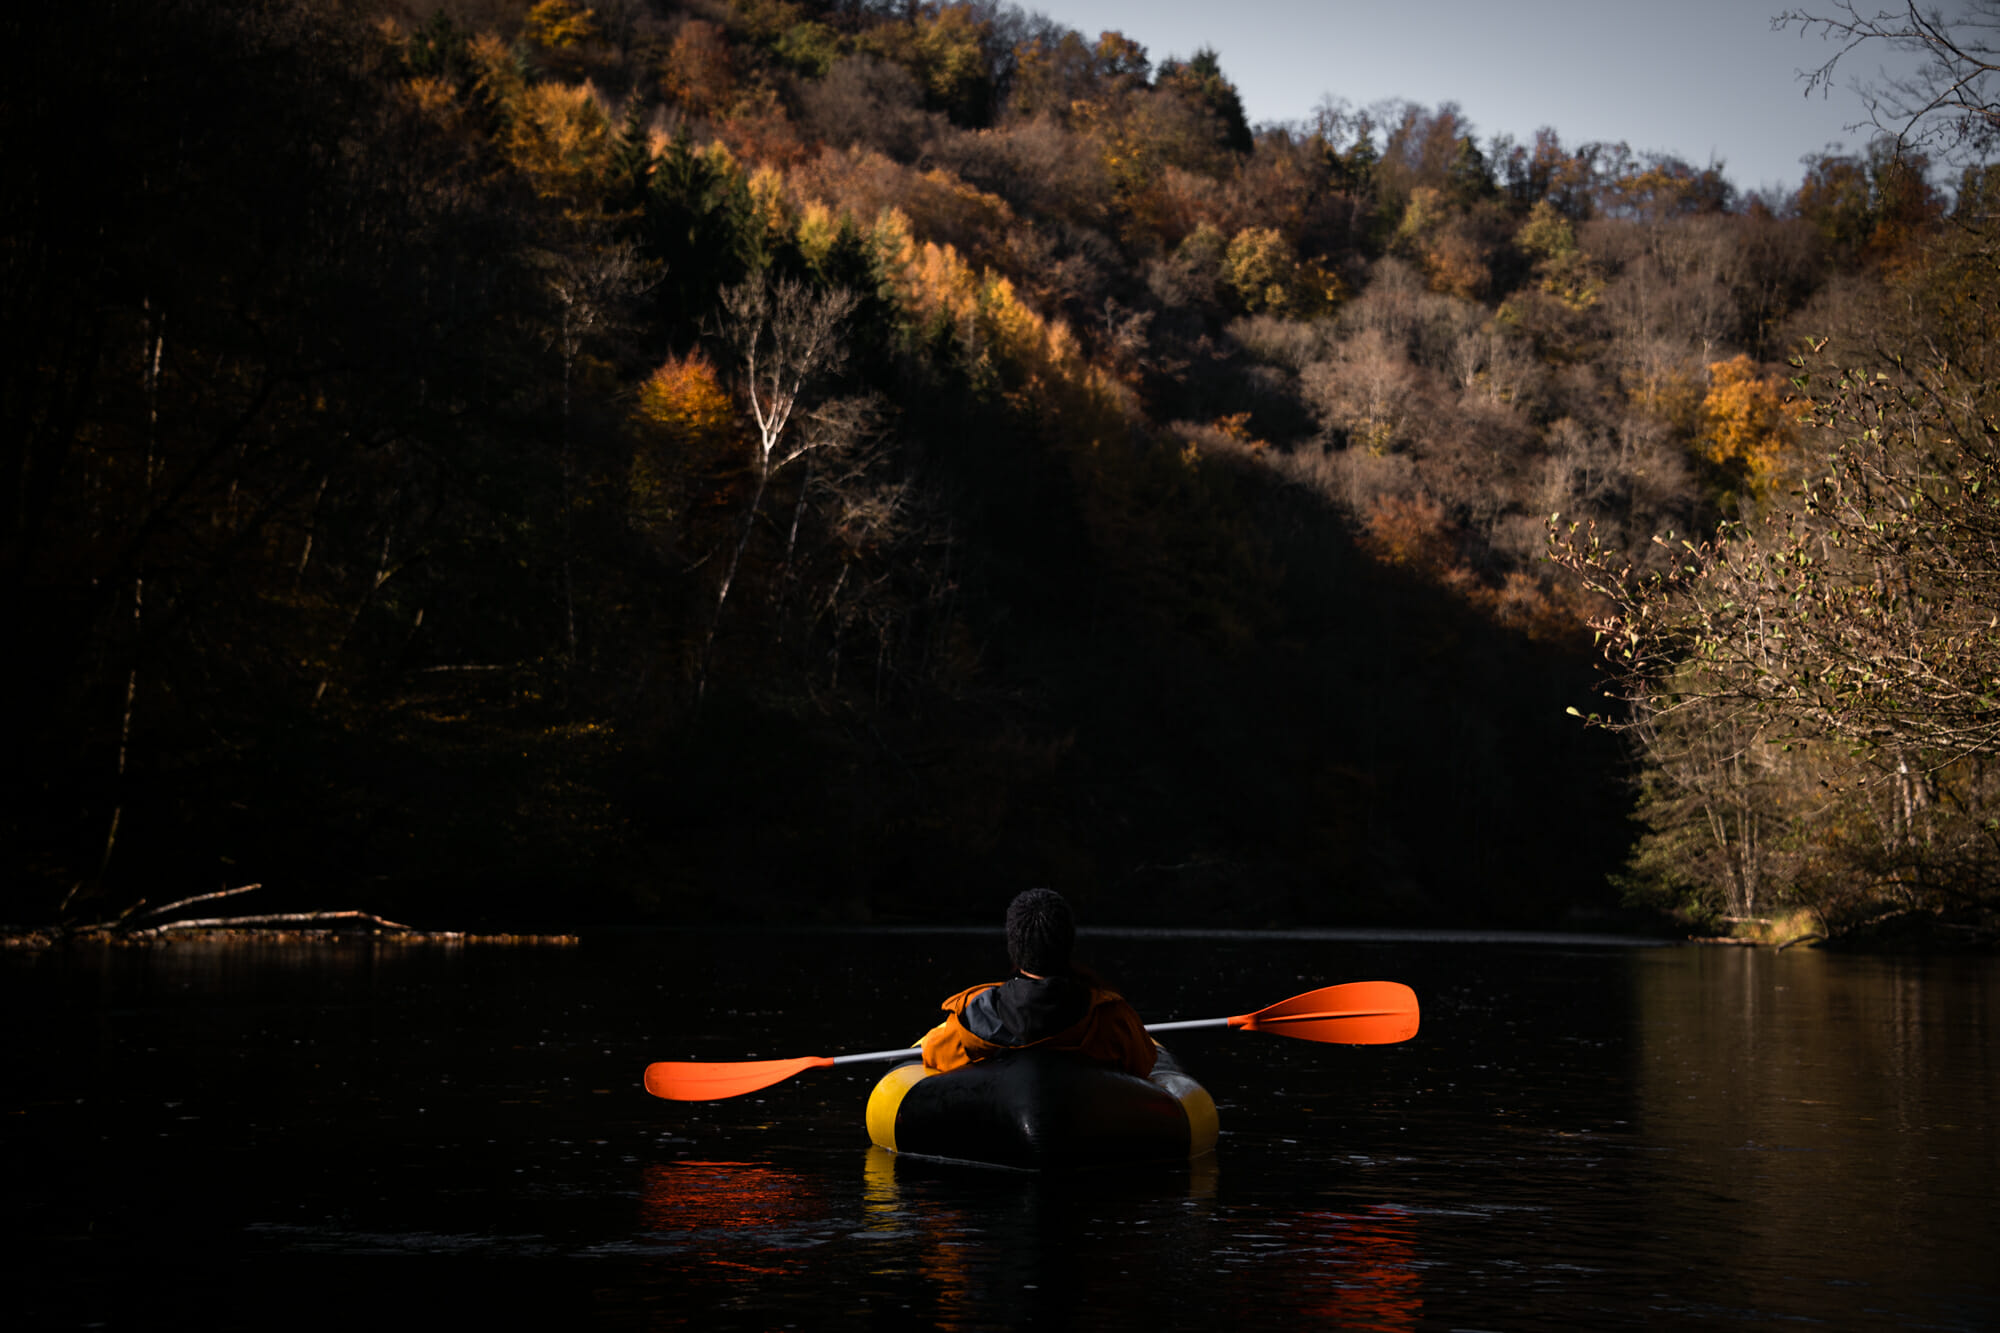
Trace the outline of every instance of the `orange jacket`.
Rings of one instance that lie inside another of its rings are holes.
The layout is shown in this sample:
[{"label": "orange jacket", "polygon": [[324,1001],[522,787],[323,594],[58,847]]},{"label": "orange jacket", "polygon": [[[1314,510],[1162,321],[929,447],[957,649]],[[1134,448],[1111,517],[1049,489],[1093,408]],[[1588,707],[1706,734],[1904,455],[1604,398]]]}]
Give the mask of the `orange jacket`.
[{"label": "orange jacket", "polygon": [[1096,986],[1091,989],[1090,1007],[1082,1019],[1062,1031],[1023,1046],[1006,1046],[981,1038],[962,1024],[964,1006],[977,994],[1001,983],[982,983],[948,998],[941,1007],[949,1016],[922,1039],[923,1065],[943,1072],[1010,1051],[1037,1048],[1056,1051],[1075,1051],[1103,1064],[1113,1065],[1143,1077],[1153,1069],[1157,1049],[1133,1008],[1119,994]]}]

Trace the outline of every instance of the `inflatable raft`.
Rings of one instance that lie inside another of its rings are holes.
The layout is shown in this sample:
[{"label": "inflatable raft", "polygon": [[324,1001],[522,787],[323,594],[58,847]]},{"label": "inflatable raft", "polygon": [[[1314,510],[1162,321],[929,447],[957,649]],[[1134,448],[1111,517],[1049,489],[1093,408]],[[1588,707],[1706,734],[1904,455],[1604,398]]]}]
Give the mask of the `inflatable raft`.
[{"label": "inflatable raft", "polygon": [[1100,1066],[1070,1054],[1029,1050],[941,1074],[914,1062],[890,1069],[873,1090],[866,1111],[867,1130],[875,1145],[895,1152],[1032,1169],[1080,1167],[1143,1161],[1189,1160],[1211,1152],[1219,1129],[1213,1099],[1163,1051],[1152,1074],[1144,1078]]}]

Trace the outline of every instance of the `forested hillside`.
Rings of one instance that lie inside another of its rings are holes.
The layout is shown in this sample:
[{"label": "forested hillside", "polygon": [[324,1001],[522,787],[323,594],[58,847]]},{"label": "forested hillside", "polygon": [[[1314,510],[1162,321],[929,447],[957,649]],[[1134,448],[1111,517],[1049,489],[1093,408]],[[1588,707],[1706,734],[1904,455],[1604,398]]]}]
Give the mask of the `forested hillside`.
[{"label": "forested hillside", "polygon": [[[1682,769],[1565,709],[1629,721],[1646,688],[1604,698],[1588,621],[1616,614],[1618,589],[1682,567],[1656,536],[1761,521],[1822,453],[1796,353],[1848,369],[1892,359],[1887,320],[1991,346],[1990,175],[1941,194],[1923,158],[1889,148],[1814,162],[1791,198],[1739,197],[1721,171],[1613,145],[1482,139],[1458,107],[1325,105],[1309,124],[1248,126],[1222,52],[1150,53],[1119,33],[1077,34],[1008,4],[782,0],[95,1],[14,11],[0,33],[26,60],[1,102],[1,554],[14,670],[7,918],[106,914],[230,881],[435,921],[987,919],[1015,889],[1046,882],[1076,895],[1094,922],[1543,924],[1636,898],[1692,912],[1749,915],[1838,884],[1857,913],[1879,897],[1878,834],[1804,809],[1831,770],[1740,780],[1734,807],[1663,780]],[[1742,843],[1718,809],[1798,853],[1744,896]],[[1552,514],[1599,543],[1567,566],[1545,558]]]}]

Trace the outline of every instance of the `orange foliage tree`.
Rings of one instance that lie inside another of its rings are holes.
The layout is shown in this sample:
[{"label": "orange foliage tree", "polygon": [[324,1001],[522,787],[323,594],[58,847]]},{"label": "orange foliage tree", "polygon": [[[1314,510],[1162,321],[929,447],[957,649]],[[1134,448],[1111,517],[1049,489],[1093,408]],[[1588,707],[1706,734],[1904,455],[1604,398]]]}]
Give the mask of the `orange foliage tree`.
[{"label": "orange foliage tree", "polygon": [[720,504],[726,497],[728,475],[743,471],[743,460],[733,447],[736,433],[733,401],[710,360],[700,352],[667,358],[641,385],[633,413],[638,435],[628,475],[628,505],[634,526],[658,542],[672,542],[693,511]]},{"label": "orange foliage tree", "polygon": [[713,116],[724,110],[735,95],[735,74],[728,47],[718,26],[698,19],[686,23],[674,38],[660,67],[661,90],[669,102],[696,116]]},{"label": "orange foliage tree", "polygon": [[709,358],[697,351],[686,356],[670,357],[650,375],[640,389],[636,414],[667,440],[689,450],[702,450],[721,440],[730,429],[733,418],[732,402]]},{"label": "orange foliage tree", "polygon": [[1709,365],[1710,385],[1701,405],[1698,443],[1705,457],[1758,493],[1768,488],[1792,435],[1786,382],[1779,376],[1763,374],[1747,354]]},{"label": "orange foliage tree", "polygon": [[1383,563],[1406,568],[1433,581],[1451,585],[1465,582],[1470,576],[1460,569],[1459,555],[1446,512],[1432,497],[1420,495],[1386,495],[1375,501],[1363,519],[1361,543],[1366,552]]}]

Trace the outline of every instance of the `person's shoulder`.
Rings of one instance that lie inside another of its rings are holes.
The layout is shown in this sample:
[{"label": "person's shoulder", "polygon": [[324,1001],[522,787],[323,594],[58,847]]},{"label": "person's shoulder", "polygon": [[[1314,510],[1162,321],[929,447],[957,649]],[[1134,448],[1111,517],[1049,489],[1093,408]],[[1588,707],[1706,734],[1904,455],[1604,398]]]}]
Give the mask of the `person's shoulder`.
[{"label": "person's shoulder", "polygon": [[995,989],[1003,983],[985,982],[976,984],[947,998],[939,1007],[954,1013],[959,1013],[978,994]]},{"label": "person's shoulder", "polygon": [[1130,1008],[1129,1002],[1119,992],[1099,983],[1090,988],[1090,1008],[1115,1007]]}]

